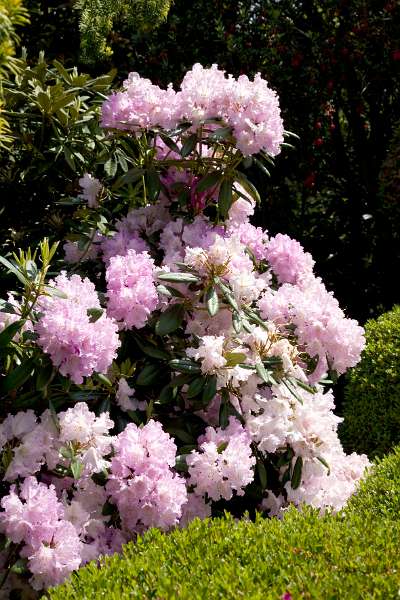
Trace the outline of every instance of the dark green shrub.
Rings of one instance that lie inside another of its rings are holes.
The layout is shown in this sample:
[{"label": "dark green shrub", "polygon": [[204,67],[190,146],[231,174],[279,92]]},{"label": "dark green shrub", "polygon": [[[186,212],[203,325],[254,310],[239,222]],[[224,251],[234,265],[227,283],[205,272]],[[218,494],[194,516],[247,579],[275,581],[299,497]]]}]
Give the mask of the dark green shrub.
[{"label": "dark green shrub", "polygon": [[366,333],[367,345],[363,353],[361,363],[350,372],[345,390],[344,413],[344,421],[340,428],[340,436],[346,450],[365,453],[371,456],[382,456],[400,442],[400,306],[396,306],[391,312],[386,313],[377,319],[368,321],[366,325]]},{"label": "dark green shrub", "polygon": [[331,600],[385,599],[397,597],[400,581],[398,542],[400,531],[399,509],[400,479],[400,448],[394,454],[379,463],[350,504],[347,514],[319,516],[309,509],[301,513],[294,509],[289,510],[282,521],[276,519],[235,522],[231,517],[211,522],[195,520],[186,530],[177,530],[167,536],[153,529],[135,544],[126,545],[123,555],[105,559],[101,570],[93,563],[83,569],[65,585],[48,593],[52,600],[92,599],[105,597],[109,600],[140,599],[179,599],[187,600],[252,598],[250,599],[276,600],[288,593],[293,600],[304,598]]},{"label": "dark green shrub", "polygon": [[382,459],[378,459],[371,472],[370,476],[361,483],[358,492],[350,500],[346,510],[347,514],[353,514],[368,517],[368,515],[373,516],[378,519],[384,517],[399,519],[400,513],[400,446],[397,446],[393,453]]}]

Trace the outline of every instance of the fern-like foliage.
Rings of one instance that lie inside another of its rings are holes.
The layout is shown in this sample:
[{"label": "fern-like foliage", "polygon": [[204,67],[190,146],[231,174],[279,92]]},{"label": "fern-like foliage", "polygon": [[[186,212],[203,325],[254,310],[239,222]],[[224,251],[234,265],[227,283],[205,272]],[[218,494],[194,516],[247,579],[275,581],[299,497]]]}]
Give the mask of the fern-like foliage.
[{"label": "fern-like foliage", "polygon": [[106,60],[112,53],[109,39],[115,23],[122,20],[127,22],[133,27],[140,30],[149,30],[158,26],[166,19],[173,0],[79,0],[75,6],[81,13],[80,24],[82,61],[89,63],[93,63],[99,60]]}]

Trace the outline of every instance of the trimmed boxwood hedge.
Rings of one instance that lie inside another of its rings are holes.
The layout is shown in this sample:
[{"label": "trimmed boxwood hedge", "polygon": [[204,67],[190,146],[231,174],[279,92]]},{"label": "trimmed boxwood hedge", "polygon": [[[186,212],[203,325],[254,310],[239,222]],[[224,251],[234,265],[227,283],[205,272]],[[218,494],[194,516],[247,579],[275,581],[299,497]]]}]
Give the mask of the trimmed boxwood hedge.
[{"label": "trimmed boxwood hedge", "polygon": [[400,443],[400,306],[396,306],[393,310],[382,315],[378,319],[368,321],[365,327],[367,344],[359,364],[349,372],[346,383],[343,413],[344,420],[339,429],[339,434],[346,451],[364,453],[371,457],[384,456],[396,445]]},{"label": "trimmed boxwood hedge", "polygon": [[400,448],[396,453],[378,464],[343,514],[318,516],[317,512],[309,509],[300,512],[294,509],[288,510],[283,520],[259,518],[255,523],[244,520],[236,522],[232,517],[211,521],[194,521],[187,529],[174,531],[166,536],[155,529],[149,532],[135,544],[126,545],[122,556],[104,558],[100,569],[94,562],[78,572],[68,583],[48,592],[51,600],[91,599],[124,600],[143,599],[166,600],[173,599],[190,600],[227,599],[278,600],[287,593],[295,600],[302,598],[324,600],[388,599],[398,597],[400,586],[400,560],[398,550],[400,535]]}]

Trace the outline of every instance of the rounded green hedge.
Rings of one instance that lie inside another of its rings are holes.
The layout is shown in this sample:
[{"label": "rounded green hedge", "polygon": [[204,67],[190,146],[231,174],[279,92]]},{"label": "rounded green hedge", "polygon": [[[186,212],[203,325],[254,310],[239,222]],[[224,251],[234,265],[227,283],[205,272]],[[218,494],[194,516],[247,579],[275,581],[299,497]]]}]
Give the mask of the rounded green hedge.
[{"label": "rounded green hedge", "polygon": [[392,311],[384,314],[377,319],[368,321],[365,327],[367,344],[359,364],[349,373],[346,386],[343,413],[344,420],[340,427],[339,432],[345,451],[355,451],[368,454],[370,457],[386,455],[396,444],[400,443],[400,306],[396,306]]},{"label": "rounded green hedge", "polygon": [[155,530],[149,532],[135,544],[128,544],[124,549],[124,555],[104,558],[100,569],[94,562],[81,570],[66,584],[49,592],[51,600],[91,599],[124,600],[144,599],[165,600],[199,600],[228,599],[278,600],[288,593],[293,600],[302,598],[324,600],[388,599],[398,597],[400,586],[400,562],[398,550],[400,535],[400,450],[376,466],[346,512],[337,516],[327,515],[320,517],[317,512],[309,509],[299,512],[293,508],[288,510],[283,520],[259,518],[255,523],[244,520],[236,522],[232,517],[211,521],[193,521],[187,529],[175,531],[167,535]]}]

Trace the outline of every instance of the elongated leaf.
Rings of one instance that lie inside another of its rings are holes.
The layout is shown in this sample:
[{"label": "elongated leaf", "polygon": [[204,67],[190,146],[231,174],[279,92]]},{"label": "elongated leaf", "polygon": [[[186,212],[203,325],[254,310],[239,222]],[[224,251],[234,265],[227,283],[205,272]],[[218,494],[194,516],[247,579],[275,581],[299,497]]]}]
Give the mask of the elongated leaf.
[{"label": "elongated leaf", "polygon": [[210,288],[209,288],[206,294],[206,301],[208,313],[213,317],[214,316],[218,313],[219,307],[219,300],[217,292],[215,287],[214,286]]},{"label": "elongated leaf", "polygon": [[219,193],[218,204],[218,208],[220,216],[224,219],[226,218],[231,207],[233,198],[232,197],[232,180],[226,177],[222,182]]},{"label": "elongated leaf", "polygon": [[257,461],[257,471],[261,486],[263,490],[267,488],[267,473],[265,468],[264,463],[259,461],[258,463]]},{"label": "elongated leaf", "polygon": [[183,304],[173,304],[166,309],[161,315],[156,324],[155,330],[157,334],[161,336],[169,334],[173,332],[181,326],[185,313],[185,309]]},{"label": "elongated leaf", "polygon": [[9,314],[16,314],[15,311],[15,306],[9,302],[2,299],[0,299],[0,312],[3,312]]},{"label": "elongated leaf", "polygon": [[81,462],[77,459],[73,459],[70,466],[72,474],[75,480],[77,480],[81,477],[83,470],[83,463]]},{"label": "elongated leaf", "polygon": [[34,368],[34,360],[31,358],[23,362],[5,377],[0,381],[0,390],[5,393],[18,388],[30,377]]},{"label": "elongated leaf", "polygon": [[195,148],[198,140],[197,135],[198,134],[191,134],[185,141],[180,152],[180,153],[183,159],[184,158],[191,154]]},{"label": "elongated leaf", "polygon": [[234,177],[251,197],[255,200],[257,204],[261,203],[260,195],[255,187],[243,173],[239,171],[234,171]]},{"label": "elongated leaf", "polygon": [[215,186],[220,180],[222,175],[220,171],[213,171],[204,176],[198,183],[196,187],[196,191],[199,192],[203,192],[210,188]]},{"label": "elongated leaf", "polygon": [[239,313],[235,311],[234,311],[232,315],[232,321],[233,327],[236,333],[240,333],[242,330],[243,324],[242,319]]},{"label": "elongated leaf", "polygon": [[169,149],[179,155],[181,152],[179,148],[175,142],[172,138],[166,135],[162,134],[160,134],[160,136],[162,140]]},{"label": "elongated leaf", "polygon": [[22,284],[27,285],[29,285],[29,281],[24,275],[19,268],[3,256],[0,256],[0,263],[1,263],[20,280]]},{"label": "elongated leaf", "polygon": [[146,171],[146,178],[147,194],[151,202],[155,202],[160,192],[161,188],[161,184],[159,175],[156,170],[153,168]]},{"label": "elongated leaf", "polygon": [[198,377],[193,380],[189,386],[187,393],[187,397],[189,398],[193,398],[199,395],[202,391],[206,383],[206,381],[204,377]]},{"label": "elongated leaf", "polygon": [[303,464],[303,460],[301,456],[297,457],[294,467],[291,479],[291,485],[292,489],[297,489],[299,486],[301,482],[302,470]]},{"label": "elongated leaf", "polygon": [[222,127],[212,132],[209,136],[209,139],[219,141],[217,140],[222,140],[230,138],[232,135],[232,127]]},{"label": "elongated leaf", "polygon": [[271,382],[271,378],[268,372],[262,363],[258,363],[255,365],[256,371],[259,376],[266,384],[270,384]]},{"label": "elongated leaf", "polygon": [[157,275],[159,280],[172,282],[179,283],[194,283],[199,282],[199,278],[195,275],[190,273],[161,273]]},{"label": "elongated leaf", "polygon": [[200,366],[194,361],[188,358],[184,358],[180,359],[174,359],[169,362],[169,364],[172,370],[180,372],[185,373],[193,374],[202,372]]},{"label": "elongated leaf", "polygon": [[167,296],[168,297],[173,297],[184,298],[185,296],[178,290],[170,286],[166,286],[161,284],[157,286],[157,292]]},{"label": "elongated leaf", "polygon": [[219,424],[222,429],[224,429],[228,426],[229,422],[229,412],[228,405],[226,402],[222,402],[220,407],[219,416]]},{"label": "elongated leaf", "polygon": [[208,405],[214,398],[216,394],[217,384],[217,377],[216,375],[212,375],[207,378],[207,381],[204,387],[202,397],[202,401],[204,405]]},{"label": "elongated leaf", "polygon": [[138,376],[136,380],[136,384],[140,386],[149,386],[156,382],[160,377],[160,370],[158,365],[150,364],[152,365],[146,365],[143,369]]},{"label": "elongated leaf", "polygon": [[0,334],[0,347],[6,347],[26,322],[25,318],[12,323],[5,328]]}]

